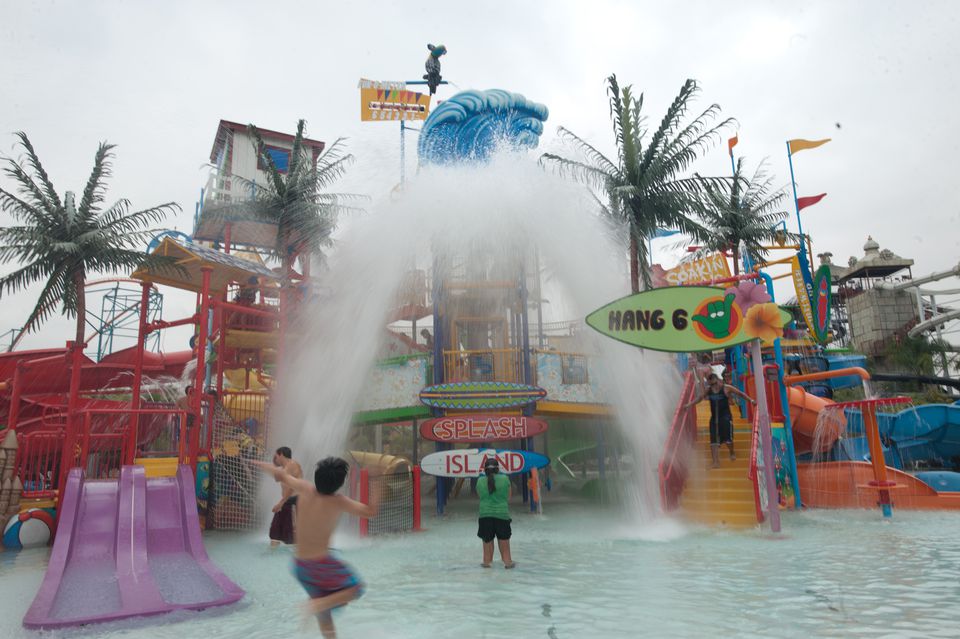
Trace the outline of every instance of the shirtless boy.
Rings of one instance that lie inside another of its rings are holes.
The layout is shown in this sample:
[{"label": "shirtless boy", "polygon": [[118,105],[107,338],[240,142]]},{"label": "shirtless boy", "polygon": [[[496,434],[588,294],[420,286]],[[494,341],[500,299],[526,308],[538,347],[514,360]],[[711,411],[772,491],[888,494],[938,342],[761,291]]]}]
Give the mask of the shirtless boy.
[{"label": "shirtless boy", "polygon": [[[290,487],[286,485],[281,485],[281,499],[273,506],[272,511],[274,515],[271,524],[269,534],[272,546],[277,546],[281,543],[288,544],[294,544],[294,522],[295,508],[297,499]],[[302,470],[299,464],[292,459],[292,450],[288,447],[279,447],[273,457],[273,464],[283,470],[294,478],[303,478]]]},{"label": "shirtless boy", "polygon": [[[293,476],[284,469],[266,462],[253,462],[260,468],[271,474],[297,497],[295,571],[296,577],[311,598],[307,607],[308,613],[317,615],[322,636],[330,638],[337,634],[330,614],[332,609],[345,605],[363,594],[363,583],[349,567],[329,553],[329,542],[341,514],[346,513],[369,519],[377,515],[380,498],[379,481],[371,482],[370,504],[364,504],[337,493],[345,481],[349,468],[347,462],[339,458],[329,457],[318,462],[313,483]],[[379,474],[375,469],[371,474],[375,478]]]}]

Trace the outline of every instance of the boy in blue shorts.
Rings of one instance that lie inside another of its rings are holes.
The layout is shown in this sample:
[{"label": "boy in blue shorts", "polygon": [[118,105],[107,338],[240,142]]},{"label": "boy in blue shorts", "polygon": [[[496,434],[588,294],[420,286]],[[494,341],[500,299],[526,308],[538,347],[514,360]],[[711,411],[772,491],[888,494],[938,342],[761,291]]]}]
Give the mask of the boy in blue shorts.
[{"label": "boy in blue shorts", "polygon": [[346,564],[330,554],[329,543],[341,514],[346,513],[369,519],[377,515],[380,500],[379,471],[372,468],[371,479],[370,504],[365,504],[336,493],[342,486],[349,471],[348,463],[341,458],[329,457],[317,463],[313,483],[293,476],[284,469],[265,462],[253,462],[291,490],[297,499],[295,545],[295,575],[311,599],[306,606],[309,613],[317,616],[322,636],[329,638],[337,636],[330,610],[345,605],[363,595],[363,582]]}]

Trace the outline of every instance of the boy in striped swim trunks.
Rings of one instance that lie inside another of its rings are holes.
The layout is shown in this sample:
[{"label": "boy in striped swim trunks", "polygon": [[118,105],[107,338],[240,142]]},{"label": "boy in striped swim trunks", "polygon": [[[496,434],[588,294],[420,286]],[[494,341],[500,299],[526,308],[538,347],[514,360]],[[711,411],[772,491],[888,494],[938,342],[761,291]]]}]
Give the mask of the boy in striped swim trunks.
[{"label": "boy in striped swim trunks", "polygon": [[342,486],[349,471],[348,463],[341,458],[329,457],[317,463],[313,483],[294,477],[284,469],[265,462],[254,463],[291,490],[297,498],[295,575],[311,599],[306,606],[309,613],[317,616],[322,635],[328,638],[335,637],[336,633],[331,614],[331,610],[345,605],[363,595],[363,583],[352,569],[330,553],[329,543],[341,514],[346,513],[369,519],[377,515],[380,500],[379,471],[371,468],[370,504],[365,504],[336,493]]}]

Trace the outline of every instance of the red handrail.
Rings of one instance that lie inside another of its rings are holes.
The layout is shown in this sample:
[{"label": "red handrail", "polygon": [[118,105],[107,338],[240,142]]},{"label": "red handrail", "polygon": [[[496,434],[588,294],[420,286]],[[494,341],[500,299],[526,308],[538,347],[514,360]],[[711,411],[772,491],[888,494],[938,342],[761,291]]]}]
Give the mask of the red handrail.
[{"label": "red handrail", "polygon": [[757,455],[760,444],[759,411],[755,410],[752,422],[752,432],[750,458],[750,462],[747,477],[753,484],[753,488],[755,504],[755,509],[758,523],[762,523],[765,519],[761,503]]},{"label": "red handrail", "polygon": [[681,444],[686,440],[692,443],[696,436],[696,409],[692,406],[687,408],[686,404],[693,399],[696,385],[695,376],[689,370],[685,376],[675,413],[665,442],[663,455],[658,468],[662,507],[666,512],[676,508],[686,479],[687,467],[685,460],[680,460]]},{"label": "red handrail", "polygon": [[[192,455],[186,447],[187,443],[186,412],[179,408],[92,408],[78,412],[79,432],[69,428],[65,430],[62,446],[60,470],[56,488],[64,487],[68,471],[74,467],[85,468],[89,457],[91,439],[118,439],[120,447],[118,461],[120,465],[133,464],[136,453],[136,444],[138,440],[137,428],[131,428],[131,424],[140,420],[129,420],[131,416],[158,415],[170,415],[178,418],[178,463],[183,464],[189,459],[191,464],[196,465],[196,455]],[[120,427],[104,433],[93,433],[93,417],[100,415],[128,416],[128,421]]]}]

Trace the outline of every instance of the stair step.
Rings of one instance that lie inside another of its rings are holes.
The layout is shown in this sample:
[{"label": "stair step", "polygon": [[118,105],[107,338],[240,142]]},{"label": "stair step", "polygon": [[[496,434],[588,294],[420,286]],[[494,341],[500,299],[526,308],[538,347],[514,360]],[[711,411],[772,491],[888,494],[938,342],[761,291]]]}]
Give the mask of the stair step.
[{"label": "stair step", "polygon": [[716,516],[700,513],[685,512],[684,510],[683,515],[688,519],[695,522],[710,525],[722,525],[739,528],[756,526],[757,524],[755,513],[746,514],[739,513]]},{"label": "stair step", "polygon": [[748,501],[744,500],[707,500],[681,499],[681,504],[686,510],[704,513],[713,513],[717,514],[730,513],[751,513],[755,512],[755,505],[753,500]]},{"label": "stair step", "polygon": [[724,474],[730,474],[731,471],[735,471],[746,477],[749,470],[749,464],[745,462],[743,463],[736,462],[722,461],[719,468],[713,468],[710,459],[701,459],[699,460],[693,460],[692,464],[688,466],[690,476],[715,474],[719,473]]},{"label": "stair step", "polygon": [[[719,456],[720,463],[724,465],[735,465],[742,464],[749,467],[749,457],[745,451],[737,455],[736,460],[730,460],[728,453],[725,449]],[[693,458],[699,460],[709,462],[713,460],[710,451],[699,450],[694,453]]]},{"label": "stair step", "polygon": [[735,493],[747,493],[752,495],[753,491],[753,483],[746,481],[713,481],[711,482],[688,482],[684,492],[696,493],[700,492],[709,491],[713,492],[718,491],[727,491]]},{"label": "stair step", "polygon": [[733,499],[753,499],[753,484],[735,484],[731,483],[730,485],[716,484],[702,484],[698,485],[694,484],[688,487],[683,493],[692,497],[703,496],[717,497],[722,498],[726,496]]}]

